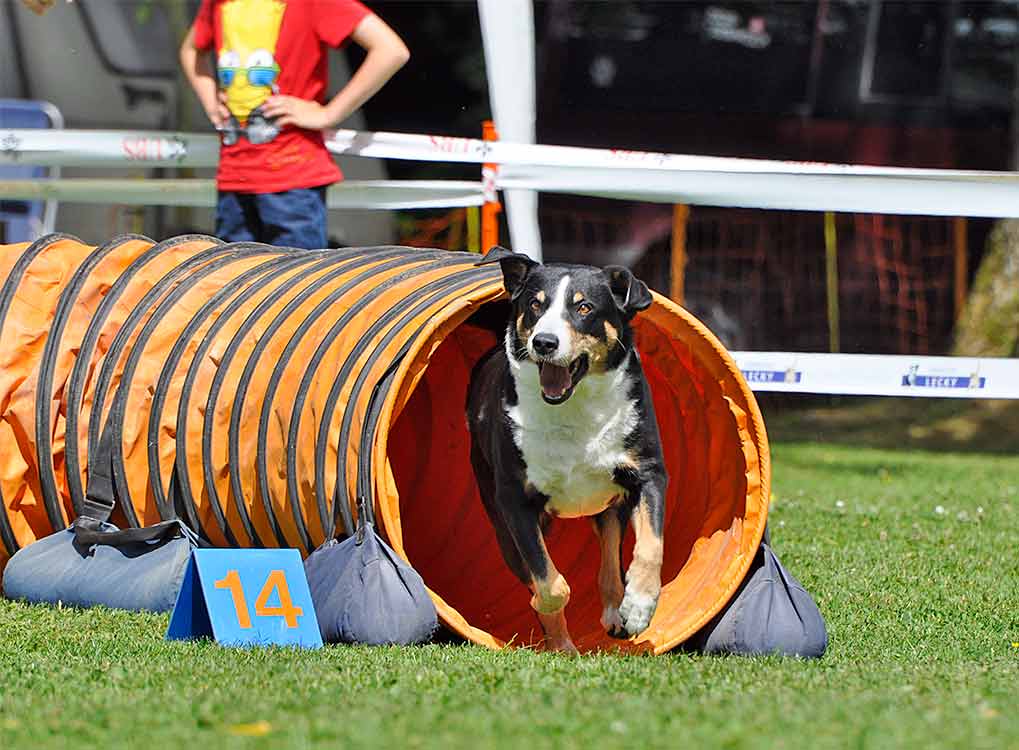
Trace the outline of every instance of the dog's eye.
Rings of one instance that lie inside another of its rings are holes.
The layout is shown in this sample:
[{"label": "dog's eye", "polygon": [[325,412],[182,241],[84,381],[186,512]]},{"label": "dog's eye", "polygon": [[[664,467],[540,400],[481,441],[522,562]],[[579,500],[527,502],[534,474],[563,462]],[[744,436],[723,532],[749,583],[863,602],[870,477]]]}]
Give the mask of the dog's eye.
[{"label": "dog's eye", "polygon": [[542,303],[537,299],[533,299],[530,303],[530,309],[535,313],[540,313],[542,309]]},{"label": "dog's eye", "polygon": [[593,312],[593,306],[587,302],[583,302],[578,305],[576,309],[578,314],[583,317]]}]

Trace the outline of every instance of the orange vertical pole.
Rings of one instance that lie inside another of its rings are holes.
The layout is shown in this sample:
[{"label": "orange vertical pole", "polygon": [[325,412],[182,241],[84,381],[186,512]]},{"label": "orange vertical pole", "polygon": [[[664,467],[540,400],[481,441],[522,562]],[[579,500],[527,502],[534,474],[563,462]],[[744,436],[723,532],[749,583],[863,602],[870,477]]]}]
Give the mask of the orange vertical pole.
[{"label": "orange vertical pole", "polygon": [[[499,234],[498,215],[503,208],[498,200],[496,185],[496,176],[499,165],[492,163],[484,163],[482,169],[482,182],[485,201],[481,209],[481,250],[486,253],[491,247],[499,244]],[[487,120],[483,122],[483,139],[487,141],[498,141],[498,135],[493,121]]]},{"label": "orange vertical pole", "polygon": [[955,320],[959,319],[966,301],[968,290],[968,258],[967,221],[966,217],[955,217],[953,221],[955,258],[954,269],[954,308]]},{"label": "orange vertical pole", "polygon": [[687,262],[686,241],[686,232],[689,207],[683,203],[674,205],[671,244],[670,267],[670,296],[673,301],[681,305],[685,303],[685,267]]}]

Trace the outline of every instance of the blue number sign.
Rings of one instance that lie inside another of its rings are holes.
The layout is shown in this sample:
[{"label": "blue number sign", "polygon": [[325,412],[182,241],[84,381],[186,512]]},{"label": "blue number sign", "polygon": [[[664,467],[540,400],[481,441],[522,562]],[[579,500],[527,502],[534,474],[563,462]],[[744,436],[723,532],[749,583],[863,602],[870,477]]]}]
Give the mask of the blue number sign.
[{"label": "blue number sign", "polygon": [[210,637],[223,644],[236,646],[287,645],[317,648],[323,645],[300,553],[294,549],[197,549],[192,552],[166,635],[168,641]]}]

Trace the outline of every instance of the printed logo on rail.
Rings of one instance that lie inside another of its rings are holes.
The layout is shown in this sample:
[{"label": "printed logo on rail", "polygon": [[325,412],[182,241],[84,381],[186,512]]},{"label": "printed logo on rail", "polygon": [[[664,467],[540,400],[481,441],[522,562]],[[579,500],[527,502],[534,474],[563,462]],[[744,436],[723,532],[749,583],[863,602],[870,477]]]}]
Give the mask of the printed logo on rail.
[{"label": "printed logo on rail", "polygon": [[901,377],[901,386],[912,389],[984,389],[986,385],[986,378],[980,375],[978,370],[967,372],[960,371],[959,368],[934,368],[924,371],[920,371],[920,365],[912,365],[907,372]]},{"label": "printed logo on rail", "polygon": [[746,381],[751,384],[758,383],[785,383],[789,384],[800,383],[802,379],[802,371],[791,367],[783,370],[771,369],[741,369],[741,373]]},{"label": "printed logo on rail", "polygon": [[21,145],[22,141],[14,132],[6,132],[0,139],[0,151],[11,160],[17,160],[20,155]]}]

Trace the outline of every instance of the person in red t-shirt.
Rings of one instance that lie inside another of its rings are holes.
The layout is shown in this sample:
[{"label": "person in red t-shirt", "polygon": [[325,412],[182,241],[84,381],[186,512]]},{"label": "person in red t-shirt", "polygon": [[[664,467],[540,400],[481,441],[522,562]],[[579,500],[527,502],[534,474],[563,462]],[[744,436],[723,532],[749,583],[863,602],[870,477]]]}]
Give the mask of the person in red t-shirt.
[{"label": "person in red t-shirt", "polygon": [[[322,131],[338,125],[377,92],[410,57],[401,37],[358,0],[203,0],[194,22],[181,46],[181,66],[212,123],[222,135],[217,180],[216,235],[228,241],[251,240],[292,247],[319,248],[326,247],[326,186],[342,179],[341,172],[324,145]],[[328,47],[338,48],[350,38],[366,50],[367,56],[346,85],[326,102]]]}]

